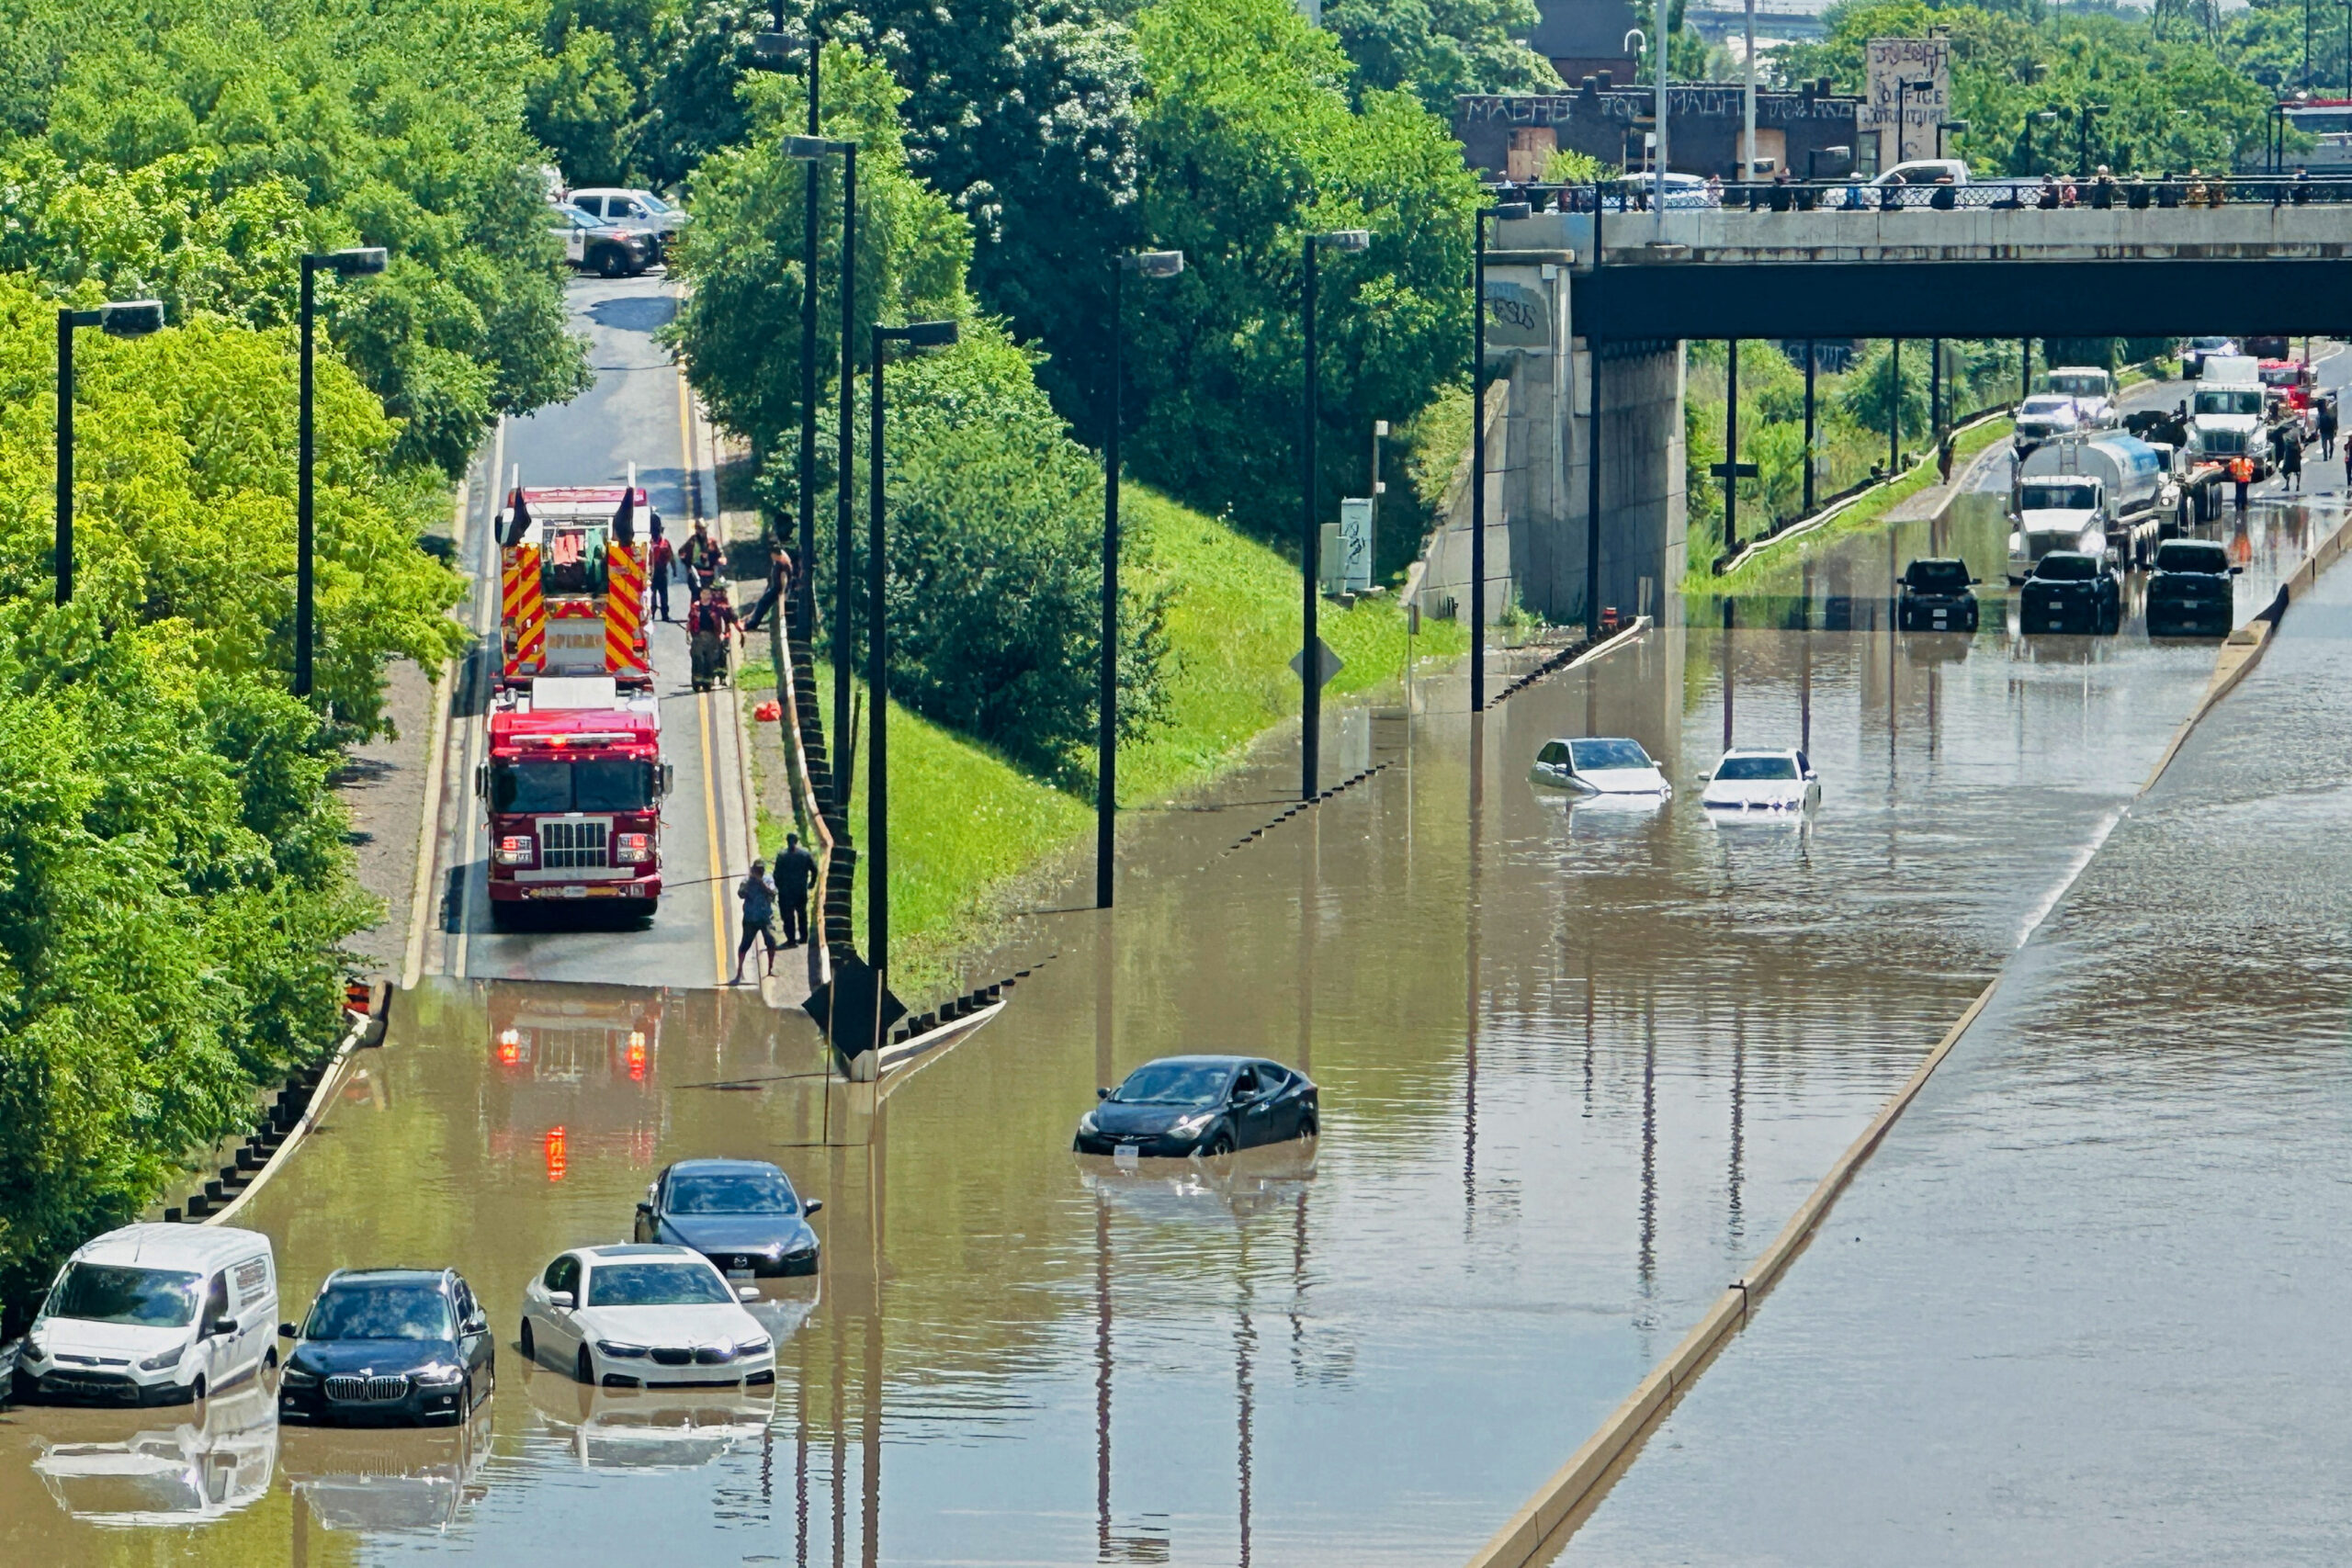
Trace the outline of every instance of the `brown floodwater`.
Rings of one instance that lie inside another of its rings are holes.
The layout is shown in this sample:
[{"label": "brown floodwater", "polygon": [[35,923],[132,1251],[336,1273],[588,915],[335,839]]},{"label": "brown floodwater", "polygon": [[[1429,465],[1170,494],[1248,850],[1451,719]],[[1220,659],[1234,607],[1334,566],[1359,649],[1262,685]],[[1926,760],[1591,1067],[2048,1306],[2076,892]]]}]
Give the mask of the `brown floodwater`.
[{"label": "brown floodwater", "polygon": [[[974,982],[1033,968],[1001,1018],[894,1085],[870,1124],[852,1115],[806,1021],[722,992],[440,978],[398,1000],[387,1046],[364,1056],[318,1134],[247,1212],[277,1242],[289,1317],[334,1266],[454,1263],[501,1327],[500,1382],[486,1416],[462,1433],[279,1432],[266,1397],[223,1393],[200,1411],[0,1413],[0,1562],[368,1562],[461,1551],[511,1562],[1423,1563],[1467,1555],[1564,1459],[1746,1262],[2042,914],[2115,822],[2211,672],[2211,645],[2013,637],[1993,602],[1975,637],[1885,635],[1883,540],[1875,535],[1822,561],[1810,600],[1687,607],[1690,624],[1530,687],[1473,726],[1454,678],[1332,717],[1331,777],[1370,776],[1273,828],[1295,765],[1282,745],[1186,807],[1128,815],[1116,912],[1072,911],[1084,874],[969,963]],[[719,1153],[775,1158],[823,1210],[824,1274],[760,1305],[783,1339],[777,1388],[754,1396],[596,1393],[521,1364],[511,1344],[524,1283],[562,1247],[625,1236],[643,1185],[671,1159]],[[1320,1144],[1133,1172],[1074,1159],[1069,1137],[1095,1089],[1153,1055],[1204,1049],[1267,1055],[1306,1068],[1322,1087]],[[1695,799],[1727,730],[1740,744],[1806,744],[1826,787],[1807,821],[1718,826]],[[1527,777],[1545,739],[1630,734],[1660,759],[1677,795],[1653,811],[1574,804]],[[2309,525],[2300,510],[2263,505],[2242,534],[2241,618],[2261,605]],[[1892,554],[1956,548],[1999,578],[1998,499]]]}]

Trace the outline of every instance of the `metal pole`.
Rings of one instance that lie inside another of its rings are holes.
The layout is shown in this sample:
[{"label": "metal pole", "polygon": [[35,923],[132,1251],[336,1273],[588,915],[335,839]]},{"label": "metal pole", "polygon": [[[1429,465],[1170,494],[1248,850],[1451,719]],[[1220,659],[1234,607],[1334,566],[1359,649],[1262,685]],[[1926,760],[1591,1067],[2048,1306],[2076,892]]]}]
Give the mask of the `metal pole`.
[{"label": "metal pole", "polygon": [[1737,549],[1736,502],[1738,360],[1737,339],[1727,340],[1727,384],[1725,429],[1724,524],[1724,541],[1726,553]]},{"label": "metal pole", "polygon": [[1114,257],[1112,268],[1109,417],[1104,444],[1104,513],[1101,598],[1101,653],[1098,700],[1098,771],[1096,896],[1098,908],[1112,908],[1116,779],[1116,673],[1118,641],[1119,458],[1123,371],[1121,303],[1123,265]]},{"label": "metal pole", "polygon": [[1472,474],[1471,561],[1469,607],[1472,641],[1470,673],[1470,709],[1475,715],[1485,706],[1484,592],[1486,560],[1486,436],[1484,427],[1484,406],[1487,390],[1484,325],[1484,290],[1486,220],[1483,209],[1474,215],[1474,294]]},{"label": "metal pole", "polygon": [[865,855],[867,873],[867,961],[876,975],[878,1018],[888,934],[887,739],[887,641],[884,592],[885,497],[885,336],[878,327],[873,333],[870,367],[868,575],[868,801]]},{"label": "metal pole", "polygon": [[1755,27],[1756,0],[1746,0],[1744,17],[1744,81],[1742,180],[1753,183],[1758,177],[1755,166],[1756,146],[1757,96]]},{"label": "metal pole", "polygon": [[55,603],[61,606],[70,603],[73,594],[74,411],[74,312],[69,309],[59,309],[57,327],[56,457],[54,553]]},{"label": "metal pole", "polygon": [[1653,177],[1655,217],[1662,239],[1666,208],[1665,177],[1668,164],[1668,61],[1670,52],[1669,0],[1657,0],[1656,36],[1657,39],[1654,113],[1656,158]]},{"label": "metal pole", "polygon": [[300,265],[298,457],[298,543],[295,644],[292,691],[296,697],[309,697],[313,688],[312,644],[314,626],[313,505],[314,430],[313,409],[314,299],[315,266],[307,255]]},{"label": "metal pole", "polygon": [[1931,338],[1930,378],[1930,445],[1935,445],[1940,441],[1943,427],[1942,404],[1942,361],[1940,338]]},{"label": "metal pole", "polygon": [[1589,640],[1598,640],[1600,625],[1601,458],[1600,386],[1601,346],[1599,339],[1589,334],[1589,380],[1588,431],[1588,510],[1586,548],[1586,634]]},{"label": "metal pole", "polygon": [[1302,591],[1303,594],[1301,800],[1312,800],[1317,793],[1319,758],[1319,662],[1317,652],[1319,587],[1319,534],[1316,514],[1317,378],[1316,321],[1317,287],[1317,240],[1311,233],[1304,239],[1304,355],[1305,418],[1302,443]]},{"label": "metal pole", "polygon": [[1815,340],[1806,340],[1804,373],[1803,511],[1809,514],[1815,510],[1816,497],[1815,417],[1815,386],[1817,355]]},{"label": "metal pole", "polygon": [[2021,361],[2021,374],[2020,400],[2031,395],[2032,340],[2030,336],[2020,339]]},{"label": "metal pole", "polygon": [[1889,370],[1890,390],[1890,453],[1888,472],[1891,479],[1900,468],[1900,402],[1901,399],[1900,357],[1902,339],[1890,339]]},{"label": "metal pole", "polygon": [[832,753],[837,764],[833,770],[836,815],[846,822],[853,784],[854,761],[850,742],[851,694],[852,530],[854,525],[854,432],[855,252],[855,147],[844,148],[844,202],[840,280],[842,363],[839,382],[838,489],[836,532],[836,600],[833,636],[834,690]]},{"label": "metal pole", "polygon": [[[804,636],[813,637],[814,616],[813,572],[815,546],[818,354],[820,161],[813,158],[807,163],[804,212],[804,284],[802,297],[802,401],[798,467],[798,566],[797,595]],[[808,40],[808,135],[820,136],[820,42],[812,28]],[[840,392],[845,400],[852,390],[845,381]]]}]

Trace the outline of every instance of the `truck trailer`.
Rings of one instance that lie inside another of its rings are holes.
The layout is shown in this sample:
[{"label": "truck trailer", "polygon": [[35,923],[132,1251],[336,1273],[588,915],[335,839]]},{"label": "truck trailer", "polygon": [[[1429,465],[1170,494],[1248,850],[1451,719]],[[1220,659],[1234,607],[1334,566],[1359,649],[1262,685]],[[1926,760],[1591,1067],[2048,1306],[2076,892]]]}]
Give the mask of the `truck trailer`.
[{"label": "truck trailer", "polygon": [[2038,559],[2054,550],[2079,551],[2123,568],[2145,558],[2178,502],[2167,454],[2127,434],[2108,434],[2094,437],[2065,436],[2040,446],[2019,462],[2013,499],[2007,575],[2012,585],[2022,583]]}]

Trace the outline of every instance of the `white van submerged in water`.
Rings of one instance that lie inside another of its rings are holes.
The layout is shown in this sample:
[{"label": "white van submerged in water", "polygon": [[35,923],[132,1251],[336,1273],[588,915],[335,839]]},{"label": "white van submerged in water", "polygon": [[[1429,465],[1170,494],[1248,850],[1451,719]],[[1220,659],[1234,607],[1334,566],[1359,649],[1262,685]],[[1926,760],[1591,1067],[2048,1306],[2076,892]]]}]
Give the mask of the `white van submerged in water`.
[{"label": "white van submerged in water", "polygon": [[271,1242],[256,1231],[143,1223],[110,1231],[79,1248],[62,1269],[19,1348],[15,1393],[20,1397],[123,1404],[175,1404],[199,1399],[276,1363],[277,1292]]}]

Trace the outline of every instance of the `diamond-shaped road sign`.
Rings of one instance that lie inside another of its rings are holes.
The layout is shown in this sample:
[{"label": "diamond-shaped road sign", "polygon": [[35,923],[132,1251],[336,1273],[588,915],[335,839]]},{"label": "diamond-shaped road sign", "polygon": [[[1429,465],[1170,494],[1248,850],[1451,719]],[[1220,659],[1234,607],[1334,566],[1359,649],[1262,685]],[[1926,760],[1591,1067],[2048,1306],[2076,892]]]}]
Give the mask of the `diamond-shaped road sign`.
[{"label": "diamond-shaped road sign", "polygon": [[[1317,689],[1327,685],[1345,667],[1340,658],[1319,637],[1316,639],[1315,646],[1318,667],[1318,677],[1316,683]],[[1289,662],[1289,667],[1295,674],[1304,676],[1304,650],[1298,654],[1295,654]]]}]

